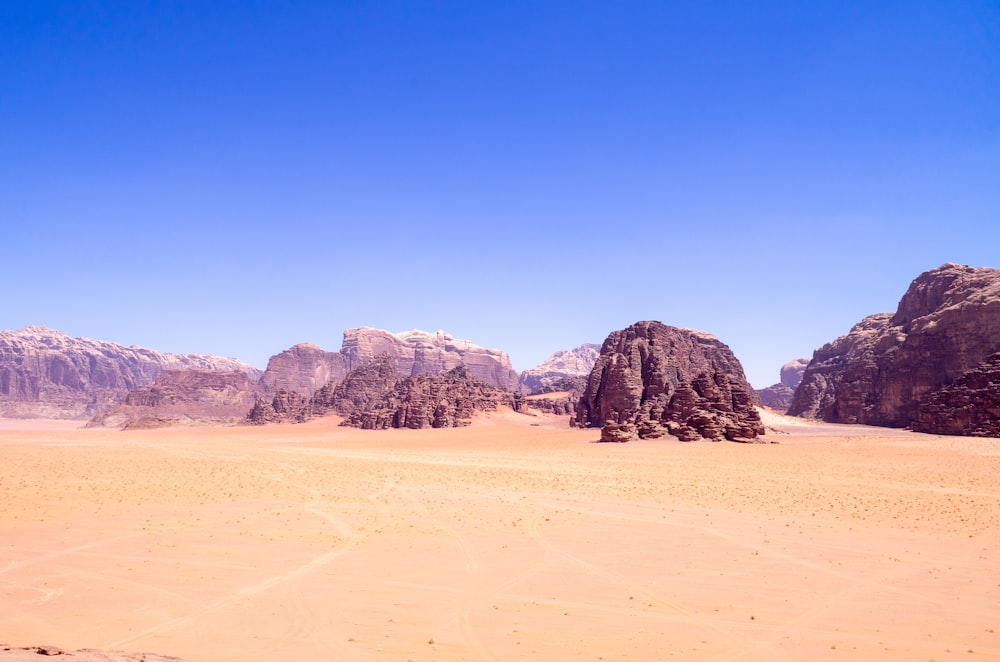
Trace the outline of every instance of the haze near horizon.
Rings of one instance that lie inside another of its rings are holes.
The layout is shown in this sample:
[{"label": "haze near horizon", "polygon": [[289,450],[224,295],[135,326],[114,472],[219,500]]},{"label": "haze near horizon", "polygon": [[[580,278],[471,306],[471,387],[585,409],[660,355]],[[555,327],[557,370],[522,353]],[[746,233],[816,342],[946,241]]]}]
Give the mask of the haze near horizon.
[{"label": "haze near horizon", "polygon": [[912,278],[945,262],[997,267],[1000,197],[1000,8],[993,3],[706,3],[336,3],[302,1],[169,6],[127,2],[92,4],[13,2],[0,6],[0,209],[5,241],[2,329],[42,324],[65,333],[168,351],[234,356],[263,368],[269,356],[301,341],[337,350],[344,328],[436,329],[509,354],[518,371],[643,319],[711,332],[732,348],[756,388],[777,382],[779,366],[845,333],[865,315],[893,310]]}]

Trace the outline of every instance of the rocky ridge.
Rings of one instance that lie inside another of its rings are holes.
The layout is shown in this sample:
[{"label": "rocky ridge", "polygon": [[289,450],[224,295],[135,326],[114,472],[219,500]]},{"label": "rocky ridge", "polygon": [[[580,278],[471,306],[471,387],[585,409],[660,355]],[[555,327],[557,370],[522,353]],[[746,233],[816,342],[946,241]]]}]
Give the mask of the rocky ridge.
[{"label": "rocky ridge", "polygon": [[644,321],[610,334],[603,344],[584,393],[577,405],[574,424],[583,427],[603,427],[602,438],[619,441],[637,438],[655,438],[670,434],[685,442],[701,439],[751,441],[764,434],[765,430],[755,406],[760,403],[756,393],[746,380],[742,367],[729,348],[710,334],[667,326],[657,321]]},{"label": "rocky ridge", "polygon": [[600,353],[600,346],[596,344],[585,344],[571,350],[557,351],[540,364],[521,373],[518,381],[522,392],[533,395],[550,392],[569,391],[578,389],[581,393],[588,377]]},{"label": "rocky ridge", "polygon": [[271,358],[261,380],[266,392],[275,393],[281,390],[295,391],[308,397],[331,382],[340,382],[352,370],[382,355],[391,356],[398,376],[402,377],[445,372],[460,365],[466,366],[472,376],[496,387],[511,390],[517,389],[518,377],[506,353],[499,350],[482,348],[466,340],[457,339],[442,331],[431,333],[416,330],[395,334],[383,330],[366,327],[344,330],[342,346],[339,352],[329,352],[310,344],[297,345]]},{"label": "rocky ridge", "polygon": [[[947,264],[917,276],[903,295],[895,313],[881,313],[867,317],[853,327],[850,332],[816,350],[795,393],[789,414],[832,422],[905,427],[917,420],[921,403],[933,399],[936,392],[977,369],[991,355],[1000,351],[1000,269]],[[923,409],[921,426],[933,426],[928,418],[936,409]]]},{"label": "rocky ridge", "polygon": [[250,381],[258,379],[261,371],[238,360],[208,355],[160,353],[150,349],[82,338],[72,338],[60,332],[43,327],[27,327],[16,331],[0,331],[0,416],[15,418],[55,418],[78,419],[89,418],[116,403],[129,392],[139,387],[151,384],[163,370],[188,368],[213,371],[239,371],[245,373]]}]

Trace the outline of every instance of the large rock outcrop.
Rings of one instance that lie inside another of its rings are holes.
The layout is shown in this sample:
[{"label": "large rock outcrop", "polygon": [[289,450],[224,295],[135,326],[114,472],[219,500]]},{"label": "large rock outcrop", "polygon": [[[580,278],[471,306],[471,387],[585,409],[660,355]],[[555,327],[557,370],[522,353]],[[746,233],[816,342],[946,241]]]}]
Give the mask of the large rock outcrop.
[{"label": "large rock outcrop", "polygon": [[751,441],[766,432],[755,406],[759,404],[758,396],[747,381],[741,365],[728,347],[710,334],[667,326],[657,321],[644,321],[610,334],[603,344],[599,356],[589,377],[587,387],[577,406],[574,424],[583,427],[607,427],[608,436],[619,442],[633,433],[640,438],[654,438],[670,434],[684,441],[701,439]]},{"label": "large rock outcrop", "polygon": [[[795,395],[788,414],[841,423],[858,423],[903,428],[915,422],[921,403],[930,400],[936,392],[977,369],[989,356],[1000,351],[1000,269],[945,264],[916,278],[901,299],[895,313],[883,313],[869,316],[853,327],[849,333],[816,350]],[[925,411],[922,425],[930,425]]]},{"label": "large rock outcrop", "polygon": [[397,380],[394,386],[375,403],[346,413],[342,425],[368,429],[409,428],[413,429],[455,427],[468,425],[476,412],[497,411],[502,405],[518,411],[521,399],[513,393],[483,382],[473,376],[466,366],[458,366],[445,373],[433,375],[418,375]]},{"label": "large rock outcrop", "polygon": [[238,360],[214,356],[194,354],[162,354],[150,349],[82,338],[72,338],[59,332],[42,327],[28,327],[20,330],[0,332],[0,416],[23,418],[43,417],[48,418],[81,419],[89,418],[116,403],[130,391],[153,382],[163,370],[188,368],[216,371],[241,371],[253,382],[260,377],[260,371]]},{"label": "large rock outcrop", "polygon": [[310,344],[297,345],[271,358],[261,380],[266,392],[273,393],[282,390],[294,391],[309,397],[329,383],[339,383],[352,370],[383,354],[391,357],[398,377],[443,373],[461,365],[465,365],[471,375],[484,382],[503,389],[512,390],[517,389],[518,377],[506,353],[495,349],[484,349],[468,341],[456,339],[443,331],[431,333],[416,330],[396,334],[373,328],[361,327],[346,330],[343,335],[343,344],[339,352],[329,352]]},{"label": "large rock outcrop", "polygon": [[294,346],[270,358],[267,367],[259,381],[266,392],[276,393],[283,390],[296,392],[308,397],[331,381],[337,382],[344,378],[351,368],[349,359],[343,353],[327,351],[313,344],[303,343]]},{"label": "large rock outcrop", "polygon": [[992,355],[974,369],[966,373],[948,385],[935,391],[919,404],[911,428],[916,431],[938,434],[985,437],[1000,437],[1000,353]]},{"label": "large rock outcrop", "polygon": [[23,647],[18,647],[0,644],[0,662],[28,662],[40,660],[40,656],[59,656],[61,660],[65,660],[69,662],[184,662],[181,658],[147,653],[137,653],[92,649],[66,650],[51,645]]},{"label": "large rock outcrop", "polygon": [[161,427],[173,425],[229,425],[242,423],[248,411],[254,404],[258,394],[258,387],[245,372],[236,371],[224,372],[190,369],[167,369],[160,373],[152,385],[141,386],[128,393],[121,402],[99,413],[88,423],[88,427],[120,427],[126,429]]},{"label": "large rock outcrop", "polygon": [[600,346],[596,344],[585,344],[574,349],[555,352],[540,364],[521,373],[519,380],[521,391],[531,395],[572,390],[577,386],[581,392],[600,352]]},{"label": "large rock outcrop", "polygon": [[795,390],[800,382],[810,359],[800,358],[791,361],[782,366],[780,373],[780,382],[757,391],[763,405],[776,411],[785,412],[791,405]]}]

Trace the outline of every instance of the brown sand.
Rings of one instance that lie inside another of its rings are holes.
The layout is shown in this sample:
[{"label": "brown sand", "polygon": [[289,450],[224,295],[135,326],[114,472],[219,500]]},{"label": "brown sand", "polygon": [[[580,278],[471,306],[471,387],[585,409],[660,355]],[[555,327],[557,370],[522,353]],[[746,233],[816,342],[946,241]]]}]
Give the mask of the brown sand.
[{"label": "brown sand", "polygon": [[265,428],[179,429],[125,432],[16,424],[0,428],[0,640],[8,644],[148,651],[194,660],[775,660],[1000,660],[1000,440],[937,437],[875,428],[794,424],[773,416],[768,422],[789,434],[768,434],[778,445],[645,441],[619,445],[596,444],[597,432],[567,429],[564,419],[531,419],[512,414],[492,416],[459,430],[365,432],[336,427],[334,419]]}]

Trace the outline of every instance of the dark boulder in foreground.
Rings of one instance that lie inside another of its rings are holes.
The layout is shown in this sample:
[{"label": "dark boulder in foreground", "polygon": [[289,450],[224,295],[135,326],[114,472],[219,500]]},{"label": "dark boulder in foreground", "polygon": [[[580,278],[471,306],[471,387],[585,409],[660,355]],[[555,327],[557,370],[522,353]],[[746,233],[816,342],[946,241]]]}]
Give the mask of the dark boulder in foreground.
[{"label": "dark boulder in foreground", "polygon": [[629,437],[646,439],[672,435],[684,441],[715,440],[754,441],[766,431],[755,406],[759,404],[758,396],[746,379],[741,365],[728,347],[710,334],[667,326],[657,321],[643,321],[608,336],[588,380],[586,390],[577,405],[574,424],[581,427],[606,427],[605,440],[624,441]]}]

